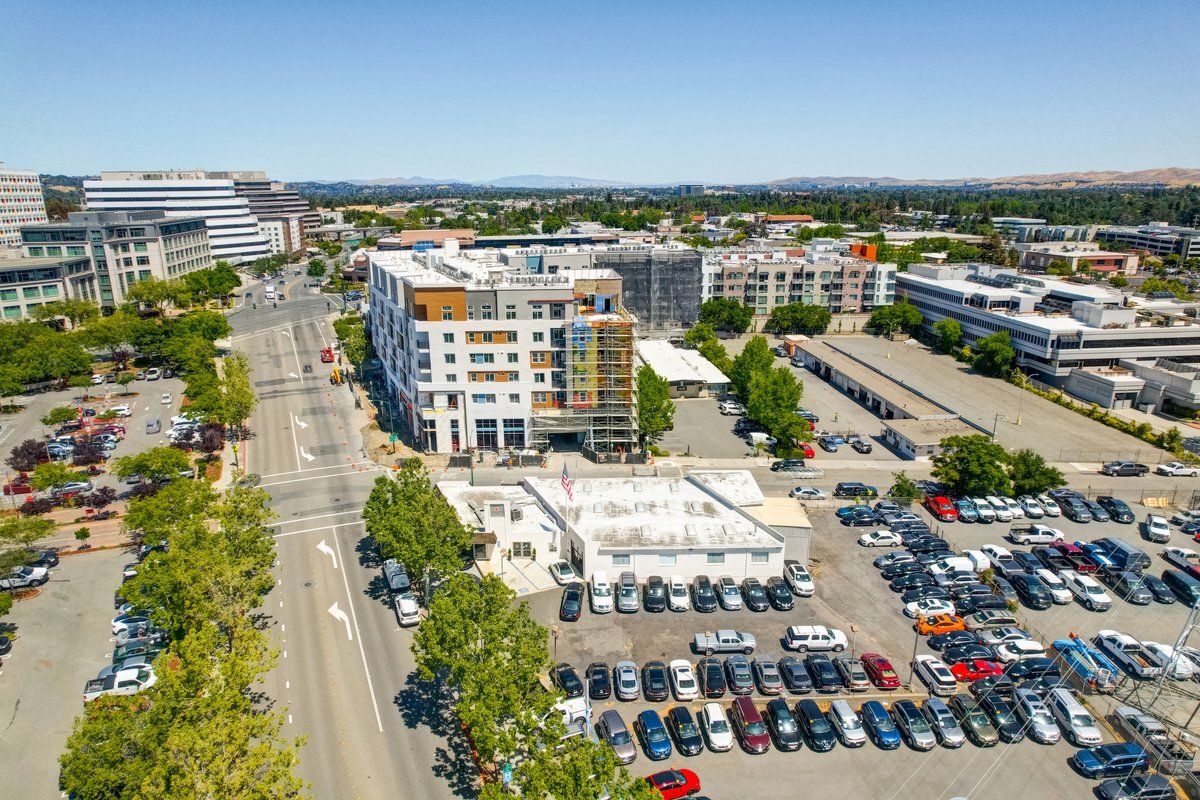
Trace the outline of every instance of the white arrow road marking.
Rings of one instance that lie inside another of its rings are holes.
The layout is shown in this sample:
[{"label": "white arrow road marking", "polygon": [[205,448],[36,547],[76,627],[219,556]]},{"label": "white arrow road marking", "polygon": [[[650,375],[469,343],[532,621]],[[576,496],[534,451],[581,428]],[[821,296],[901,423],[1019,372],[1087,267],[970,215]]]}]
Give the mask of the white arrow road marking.
[{"label": "white arrow road marking", "polygon": [[321,540],[316,546],[317,549],[327,554],[332,560],[334,569],[337,569],[337,560],[333,549],[327,545],[325,540]]},{"label": "white arrow road marking", "polygon": [[294,372],[289,372],[288,375],[291,378],[298,378],[299,376]]},{"label": "white arrow road marking", "polygon": [[294,415],[293,416],[294,423],[302,429],[303,429],[308,427],[307,423],[304,422]]},{"label": "white arrow road marking", "polygon": [[315,456],[309,453],[302,447],[299,450],[300,455],[304,457],[308,462],[315,460]]},{"label": "white arrow road marking", "polygon": [[290,332],[286,330],[283,330],[279,332],[281,333],[281,334],[288,337],[288,338],[292,338]]},{"label": "white arrow road marking", "polygon": [[346,627],[347,636],[350,641],[353,641],[353,634],[351,628],[351,624],[348,615],[343,611],[338,608],[338,604],[335,602],[327,611],[336,618],[343,622]]}]

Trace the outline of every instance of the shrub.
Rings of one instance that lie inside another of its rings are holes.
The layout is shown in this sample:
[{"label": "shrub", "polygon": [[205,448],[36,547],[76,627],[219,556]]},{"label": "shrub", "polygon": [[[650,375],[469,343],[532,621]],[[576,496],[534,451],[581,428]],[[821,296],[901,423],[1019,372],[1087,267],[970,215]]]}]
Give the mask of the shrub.
[{"label": "shrub", "polygon": [[663,457],[670,456],[670,452],[656,445],[650,444],[647,448],[651,454],[657,457]]},{"label": "shrub", "polygon": [[47,498],[31,498],[19,506],[19,512],[24,516],[37,516],[51,511],[54,507],[54,502]]}]

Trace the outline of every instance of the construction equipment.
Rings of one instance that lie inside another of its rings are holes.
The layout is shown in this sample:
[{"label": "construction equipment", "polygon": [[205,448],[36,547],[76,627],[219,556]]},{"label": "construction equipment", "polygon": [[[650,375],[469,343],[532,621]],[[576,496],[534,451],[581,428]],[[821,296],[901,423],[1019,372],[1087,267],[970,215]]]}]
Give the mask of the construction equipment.
[{"label": "construction equipment", "polygon": [[327,347],[320,350],[320,359],[322,363],[332,363],[335,359],[332,348]]},{"label": "construction equipment", "polygon": [[342,385],[343,381],[343,378],[338,368],[335,366],[330,376],[330,383],[333,385]]}]

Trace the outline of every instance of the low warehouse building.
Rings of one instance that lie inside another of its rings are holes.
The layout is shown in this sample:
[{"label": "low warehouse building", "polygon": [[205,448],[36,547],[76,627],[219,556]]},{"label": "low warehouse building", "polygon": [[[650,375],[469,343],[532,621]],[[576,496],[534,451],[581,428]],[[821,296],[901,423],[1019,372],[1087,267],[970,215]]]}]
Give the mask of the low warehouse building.
[{"label": "low warehouse building", "polygon": [[959,435],[963,436],[978,435],[983,432],[960,419],[932,420],[906,419],[895,419],[883,421],[883,435],[886,443],[905,457],[911,459],[931,457],[941,452],[940,441],[947,437]]},{"label": "low warehouse building", "polygon": [[672,398],[715,396],[723,395],[728,389],[730,379],[696,351],[677,348],[665,340],[647,339],[636,342],[636,350],[639,361],[652,367],[669,384],[669,393]]}]

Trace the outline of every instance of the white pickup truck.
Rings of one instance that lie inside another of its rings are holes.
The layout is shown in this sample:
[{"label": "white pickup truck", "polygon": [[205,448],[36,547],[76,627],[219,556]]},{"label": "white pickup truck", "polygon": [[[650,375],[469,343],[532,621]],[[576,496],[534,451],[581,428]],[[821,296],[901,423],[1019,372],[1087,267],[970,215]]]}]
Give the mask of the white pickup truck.
[{"label": "white pickup truck", "polygon": [[748,655],[752,653],[756,646],[756,640],[753,634],[725,629],[695,635],[693,644],[695,652],[710,655],[720,652],[727,653],[743,653]]},{"label": "white pickup truck", "polygon": [[1163,672],[1163,668],[1157,664],[1151,653],[1143,647],[1141,643],[1132,636],[1113,630],[1099,630],[1092,641],[1101,651],[1110,656],[1119,667],[1135,678],[1144,679],[1159,677]]}]

